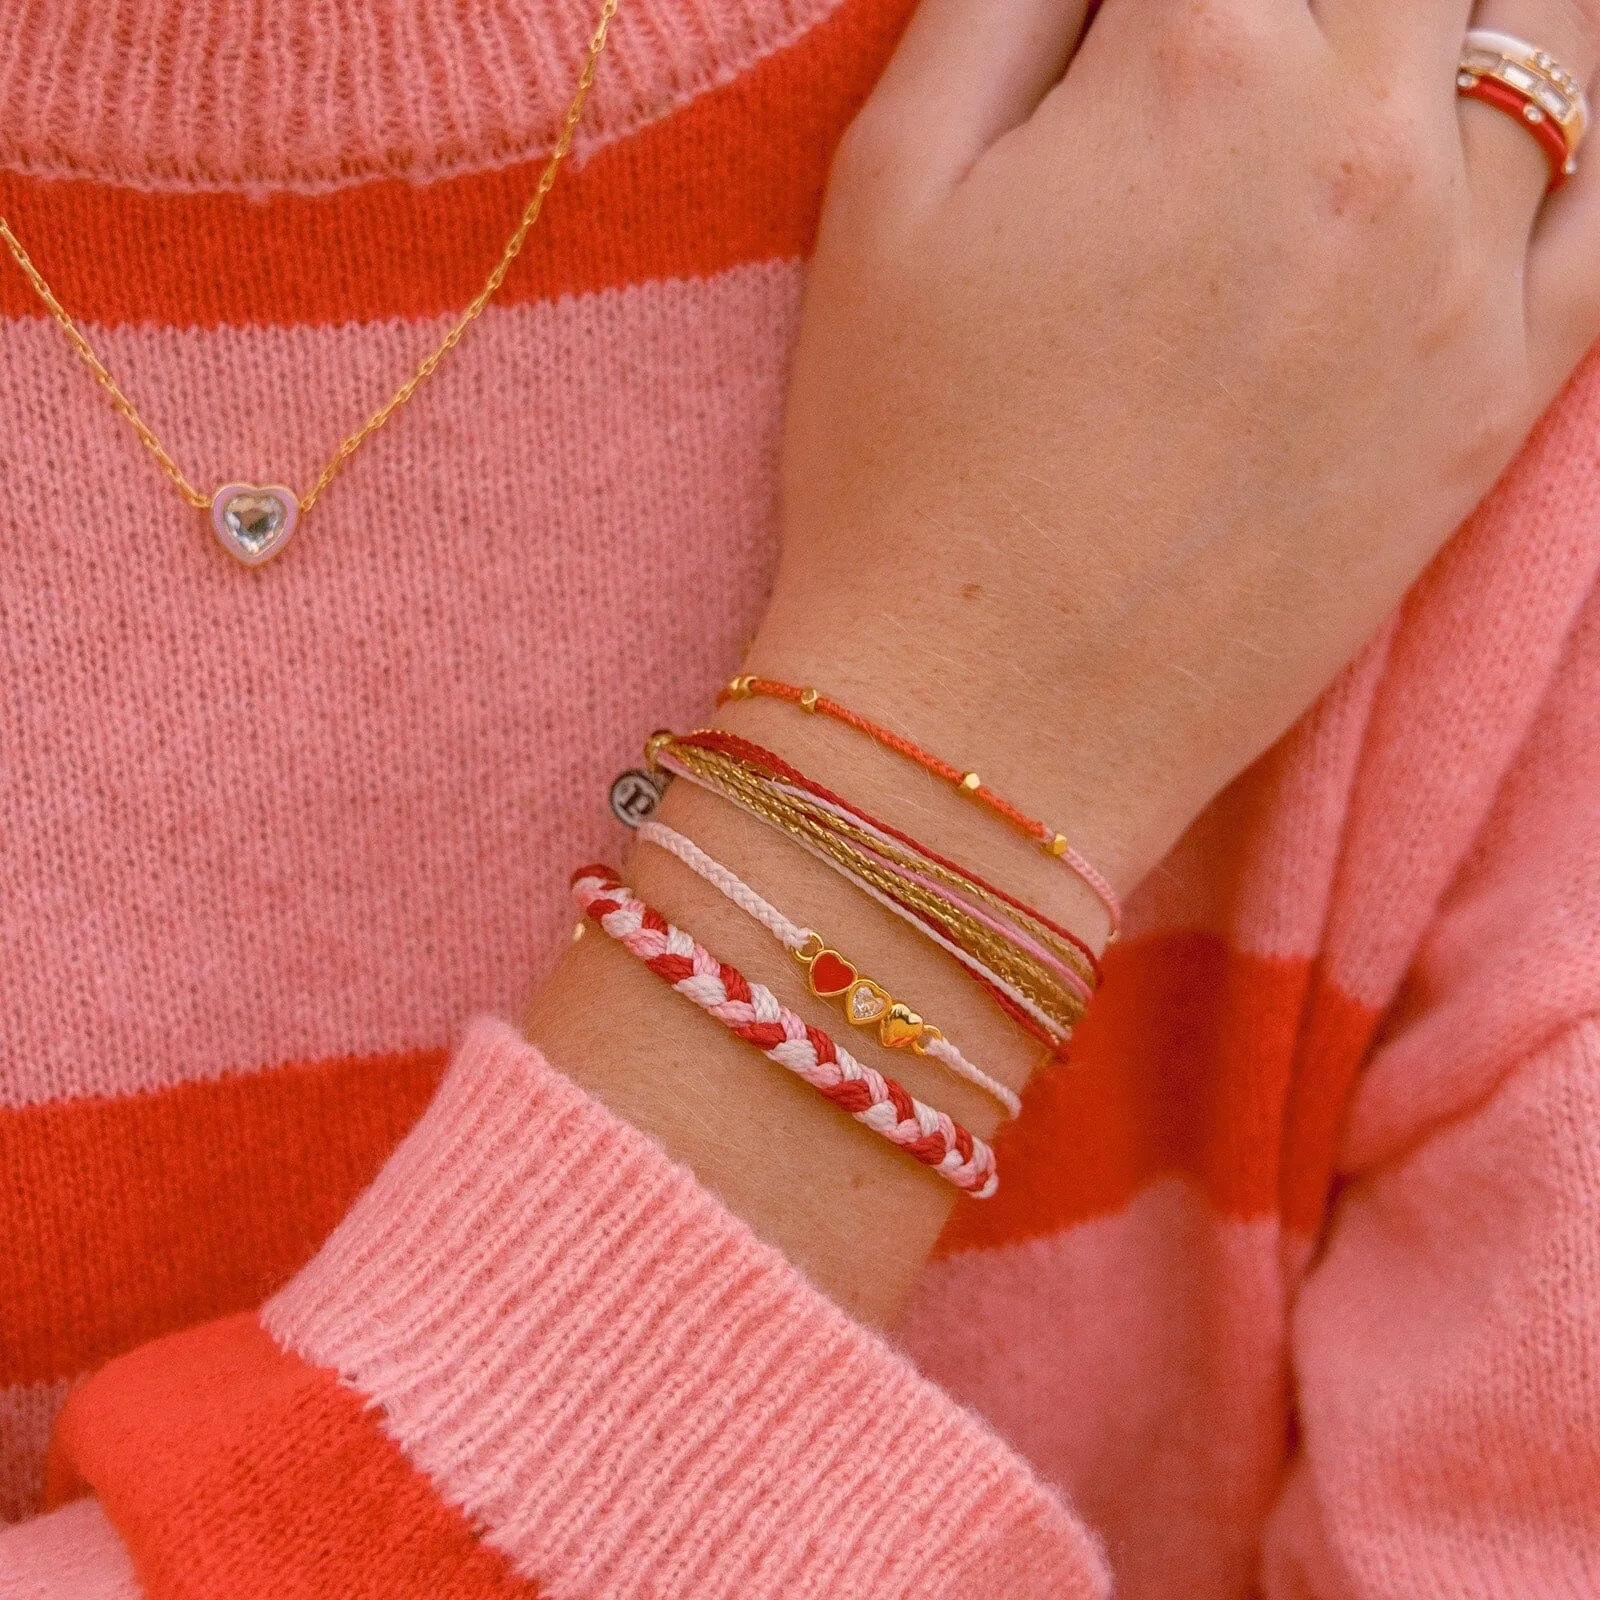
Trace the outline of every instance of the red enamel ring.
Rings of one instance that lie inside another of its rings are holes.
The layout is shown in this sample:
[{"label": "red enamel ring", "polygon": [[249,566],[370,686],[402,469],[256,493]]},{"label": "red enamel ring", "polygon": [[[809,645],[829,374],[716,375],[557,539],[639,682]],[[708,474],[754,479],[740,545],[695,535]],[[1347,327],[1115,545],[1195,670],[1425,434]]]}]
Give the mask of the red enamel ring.
[{"label": "red enamel ring", "polygon": [[1550,166],[1550,185],[1547,194],[1554,194],[1578,169],[1578,159],[1569,146],[1562,126],[1531,99],[1495,78],[1481,78],[1466,72],[1456,79],[1456,89],[1467,99],[1474,99],[1516,118],[1538,141]]},{"label": "red enamel ring", "polygon": [[1461,96],[1478,100],[1515,118],[1540,144],[1550,165],[1551,176],[1547,192],[1554,192],[1562,187],[1576,171],[1576,157],[1561,126],[1530,97],[1496,79],[1462,71],[1458,77],[1458,91]]}]

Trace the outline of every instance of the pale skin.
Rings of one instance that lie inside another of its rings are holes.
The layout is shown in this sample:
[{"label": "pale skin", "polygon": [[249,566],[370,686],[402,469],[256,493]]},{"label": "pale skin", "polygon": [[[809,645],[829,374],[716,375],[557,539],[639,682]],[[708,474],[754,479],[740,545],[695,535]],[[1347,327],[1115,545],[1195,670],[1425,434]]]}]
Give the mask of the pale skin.
[{"label": "pale skin", "polygon": [[[1545,155],[1509,116],[1455,96],[1455,64],[1466,27],[1493,27],[1538,42],[1591,85],[1600,53],[1599,0],[1107,0],[1086,32],[1082,0],[925,0],[891,66],[839,151],[808,289],[784,443],[782,571],[748,668],[826,691],[947,756],[1061,829],[1128,893],[1206,804],[1287,729],[1358,650],[1497,477],[1600,331],[1600,144],[1563,192],[1547,200]],[[891,1320],[954,1204],[973,1204],[831,1108],[594,933],[577,944],[527,1012],[527,1033],[561,1067],[664,1145],[847,1309],[871,1324]],[[942,954],[758,823],[678,783],[661,815],[928,1015],[999,1078],[1021,1088],[1041,1054]],[[1102,942],[1104,914],[1070,875],[977,808],[852,732],[782,705],[741,700],[718,719]],[[631,886],[724,958],[984,1135],[1001,1117],[990,1101],[929,1063],[882,1051],[804,991],[803,976],[769,936],[671,858],[646,846],[626,868]]]}]

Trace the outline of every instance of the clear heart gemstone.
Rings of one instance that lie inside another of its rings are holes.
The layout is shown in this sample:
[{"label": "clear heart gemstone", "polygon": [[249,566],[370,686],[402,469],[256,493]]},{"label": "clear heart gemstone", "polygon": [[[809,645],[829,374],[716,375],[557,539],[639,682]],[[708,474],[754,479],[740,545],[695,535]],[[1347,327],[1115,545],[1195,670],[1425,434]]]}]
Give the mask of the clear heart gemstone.
[{"label": "clear heart gemstone", "polygon": [[859,1025],[873,1020],[882,1014],[886,1008],[885,1000],[869,985],[863,983],[857,985],[852,991],[849,998],[849,1013],[851,1021]]},{"label": "clear heart gemstone", "polygon": [[269,544],[282,526],[287,516],[287,507],[275,496],[268,493],[241,493],[233,496],[225,505],[223,511],[224,523],[241,547],[251,554],[258,554]]},{"label": "clear heart gemstone", "polygon": [[264,487],[245,483],[233,483],[219,490],[212,503],[211,516],[213,527],[219,541],[240,562],[249,565],[260,565],[277,553],[293,534],[298,518],[298,504],[292,492],[278,485]]}]

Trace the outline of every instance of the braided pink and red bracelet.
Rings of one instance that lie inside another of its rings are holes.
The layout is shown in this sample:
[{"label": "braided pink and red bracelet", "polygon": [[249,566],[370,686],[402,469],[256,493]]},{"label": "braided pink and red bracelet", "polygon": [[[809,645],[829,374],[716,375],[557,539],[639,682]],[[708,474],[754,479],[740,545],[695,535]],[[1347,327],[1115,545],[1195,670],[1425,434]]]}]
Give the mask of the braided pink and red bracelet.
[{"label": "braided pink and red bracelet", "polygon": [[999,1186],[993,1149],[943,1113],[918,1101],[897,1081],[861,1064],[822,1030],[808,1025],[761,985],[749,983],[737,969],[720,961],[621,883],[611,869],[598,864],[580,869],[572,878],[573,897],[585,914],[661,979],[771,1059],[803,1079],[853,1117],[974,1198],[989,1198]]}]

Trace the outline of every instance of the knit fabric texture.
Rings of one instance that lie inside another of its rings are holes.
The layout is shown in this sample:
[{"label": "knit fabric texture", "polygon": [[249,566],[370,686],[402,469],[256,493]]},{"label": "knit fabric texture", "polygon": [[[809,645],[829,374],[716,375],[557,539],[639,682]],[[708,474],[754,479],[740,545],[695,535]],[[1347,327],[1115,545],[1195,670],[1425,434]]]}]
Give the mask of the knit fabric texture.
[{"label": "knit fabric texture", "polygon": [[[0,1600],[947,1597],[1245,1600],[1566,1600],[1600,1581],[1600,358],[1584,366],[1501,483],[1316,708],[1209,808],[1135,897],[1069,1070],[1040,1075],[998,1140],[1000,1194],[959,1208],[892,1343],[856,1327],[644,1138],[580,1093],[504,1024],[571,929],[567,872],[618,850],[603,792],[653,728],[701,720],[756,624],[775,564],[779,411],[830,151],[892,49],[912,0],[625,0],[577,154],[498,299],[418,398],[361,452],[276,563],[246,572],[162,480],[9,264],[0,275],[0,671],[0,1523]],[[471,297],[536,179],[593,23],[588,0],[364,0],[336,7],[198,0],[56,0],[0,28],[0,209],[196,482],[306,482]]]}]

